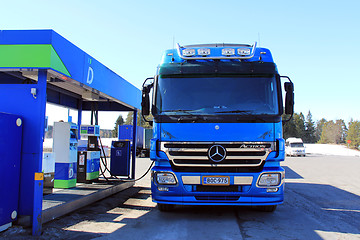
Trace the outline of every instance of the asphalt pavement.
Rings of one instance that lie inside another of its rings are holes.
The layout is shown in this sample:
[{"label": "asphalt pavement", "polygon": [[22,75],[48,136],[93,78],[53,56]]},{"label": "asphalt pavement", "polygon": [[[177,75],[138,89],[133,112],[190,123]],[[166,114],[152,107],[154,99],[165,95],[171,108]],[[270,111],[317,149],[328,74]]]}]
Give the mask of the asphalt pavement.
[{"label": "asphalt pavement", "polygon": [[[151,200],[150,183],[149,175],[136,183],[135,187],[124,191],[44,225],[44,231],[40,239],[122,239],[210,239],[360,239],[360,157],[309,155],[305,157],[287,157],[283,165],[286,171],[285,198],[285,203],[279,206],[275,212],[271,213],[260,212],[250,207],[192,206],[177,206],[173,212],[164,213],[159,211]],[[0,234],[0,239],[32,239],[29,235],[30,230],[19,227],[14,227]],[[137,177],[142,175],[152,162],[146,158],[138,158],[137,163]]]}]

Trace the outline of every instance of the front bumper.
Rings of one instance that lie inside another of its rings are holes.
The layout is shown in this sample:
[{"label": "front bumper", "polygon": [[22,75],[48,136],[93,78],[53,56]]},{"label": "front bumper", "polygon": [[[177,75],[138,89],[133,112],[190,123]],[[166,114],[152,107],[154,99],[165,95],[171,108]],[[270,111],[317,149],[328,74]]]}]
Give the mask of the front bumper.
[{"label": "front bumper", "polygon": [[304,152],[292,152],[291,151],[290,156],[306,156],[306,153]]},{"label": "front bumper", "polygon": [[[152,178],[151,186],[152,192],[152,198],[154,202],[166,204],[191,205],[275,205],[282,204],[284,200],[284,169],[280,167],[264,168],[263,172],[255,173],[200,173],[178,172],[172,172],[170,167],[161,167],[157,166],[152,169],[152,172],[171,172],[175,175],[177,181],[177,185],[160,185]],[[281,180],[279,185],[274,187],[260,187],[256,185],[261,174],[266,173],[281,173]],[[201,179],[205,176],[228,176],[230,179],[230,185],[227,187],[222,185],[220,188],[211,186],[208,188],[201,184]],[[268,192],[268,188],[273,190],[277,188],[277,192]]]}]

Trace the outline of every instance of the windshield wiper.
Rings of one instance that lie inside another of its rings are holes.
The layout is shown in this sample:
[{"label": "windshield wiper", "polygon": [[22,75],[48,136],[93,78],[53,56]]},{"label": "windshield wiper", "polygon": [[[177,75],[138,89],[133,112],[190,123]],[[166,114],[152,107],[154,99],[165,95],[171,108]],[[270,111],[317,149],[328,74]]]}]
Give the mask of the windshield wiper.
[{"label": "windshield wiper", "polygon": [[187,122],[187,121],[195,123],[196,122],[200,119],[198,116],[182,116],[178,118],[178,122]]},{"label": "windshield wiper", "polygon": [[247,110],[232,110],[228,111],[219,111],[214,113],[241,113],[246,114],[251,112],[253,111]]},{"label": "windshield wiper", "polygon": [[190,112],[194,111],[192,110],[188,110],[178,109],[176,110],[171,110],[161,111],[164,112],[177,112],[186,113],[190,115],[194,115],[191,113]]}]

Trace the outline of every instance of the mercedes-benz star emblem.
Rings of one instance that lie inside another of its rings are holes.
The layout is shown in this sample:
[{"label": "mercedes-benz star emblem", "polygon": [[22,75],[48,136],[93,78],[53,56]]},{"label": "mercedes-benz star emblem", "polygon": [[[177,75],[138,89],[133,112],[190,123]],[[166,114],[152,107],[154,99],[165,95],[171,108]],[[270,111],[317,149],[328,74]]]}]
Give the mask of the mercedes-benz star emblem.
[{"label": "mercedes-benz star emblem", "polygon": [[208,155],[209,159],[215,162],[219,162],[225,159],[226,155],[226,151],[225,148],[220,145],[213,145],[208,151]]}]

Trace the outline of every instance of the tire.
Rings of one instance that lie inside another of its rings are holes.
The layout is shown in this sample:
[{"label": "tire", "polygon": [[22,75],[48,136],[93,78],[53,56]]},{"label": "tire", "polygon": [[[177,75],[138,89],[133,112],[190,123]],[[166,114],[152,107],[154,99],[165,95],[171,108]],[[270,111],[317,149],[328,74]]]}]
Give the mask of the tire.
[{"label": "tire", "polygon": [[165,204],[157,203],[157,205],[158,209],[162,212],[169,212],[173,210],[174,209],[174,205],[170,204]]},{"label": "tire", "polygon": [[276,210],[277,206],[278,205],[265,205],[263,206],[259,206],[256,208],[260,211],[265,212],[274,212]]}]

